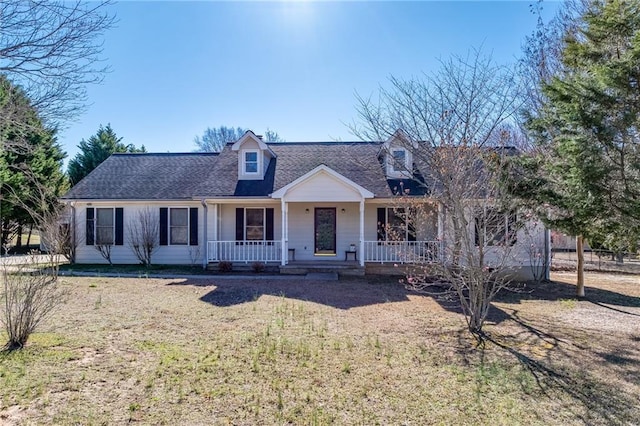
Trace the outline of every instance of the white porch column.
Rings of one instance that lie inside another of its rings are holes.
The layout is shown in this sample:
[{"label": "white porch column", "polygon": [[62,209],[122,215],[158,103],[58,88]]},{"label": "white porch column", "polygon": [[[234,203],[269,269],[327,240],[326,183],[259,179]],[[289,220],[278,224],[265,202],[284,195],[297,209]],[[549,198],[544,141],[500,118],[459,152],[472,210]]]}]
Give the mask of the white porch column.
[{"label": "white porch column", "polygon": [[288,263],[288,251],[286,241],[287,243],[287,210],[288,206],[283,197],[281,200],[281,265],[284,266]]},{"label": "white porch column", "polygon": [[204,253],[203,256],[202,263],[203,269],[206,269],[208,262],[208,245],[209,247],[208,240],[208,206],[207,202],[203,199],[201,203],[204,209],[203,216],[203,230],[204,250],[200,253]]},{"label": "white porch column", "polygon": [[359,211],[360,215],[359,228],[359,233],[360,245],[359,249],[360,255],[360,266],[364,267],[364,254],[365,256],[364,249],[365,246],[364,241],[364,216],[365,208],[364,197],[360,202]]},{"label": "white porch column", "polygon": [[220,218],[219,220],[220,211],[219,204],[215,203],[213,206],[213,239],[216,243],[214,245],[213,249],[215,258],[218,259],[220,254],[218,253],[219,247],[217,242],[219,239],[219,226]]},{"label": "white porch column", "polygon": [[219,220],[219,205],[214,203],[213,208],[213,240],[216,241],[220,238],[218,238]]}]

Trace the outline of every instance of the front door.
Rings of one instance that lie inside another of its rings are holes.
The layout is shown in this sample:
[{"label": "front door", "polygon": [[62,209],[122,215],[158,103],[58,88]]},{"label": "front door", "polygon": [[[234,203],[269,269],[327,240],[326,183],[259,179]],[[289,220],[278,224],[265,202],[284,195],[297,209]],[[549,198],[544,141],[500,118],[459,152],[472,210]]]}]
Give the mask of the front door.
[{"label": "front door", "polygon": [[315,208],[315,249],[314,253],[317,255],[336,255],[336,208]]}]

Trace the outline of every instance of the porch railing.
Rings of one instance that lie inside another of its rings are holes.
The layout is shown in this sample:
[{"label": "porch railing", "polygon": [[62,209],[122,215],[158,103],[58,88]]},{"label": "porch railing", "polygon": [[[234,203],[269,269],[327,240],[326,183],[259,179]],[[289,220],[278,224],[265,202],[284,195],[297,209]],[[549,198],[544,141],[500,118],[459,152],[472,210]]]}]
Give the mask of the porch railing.
[{"label": "porch railing", "polygon": [[257,241],[246,240],[242,241],[207,241],[207,258],[209,262],[229,261],[250,263],[248,262],[279,262],[281,259],[281,241]]},{"label": "porch railing", "polygon": [[442,259],[442,243],[439,241],[364,241],[364,262],[392,263],[429,263],[440,262]]}]

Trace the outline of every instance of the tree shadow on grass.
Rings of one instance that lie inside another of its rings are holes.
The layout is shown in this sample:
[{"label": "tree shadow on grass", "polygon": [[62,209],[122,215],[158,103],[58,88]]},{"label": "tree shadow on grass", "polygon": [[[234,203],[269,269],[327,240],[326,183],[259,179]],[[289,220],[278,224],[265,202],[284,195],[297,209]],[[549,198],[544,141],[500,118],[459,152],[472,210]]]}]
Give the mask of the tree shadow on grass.
[{"label": "tree shadow on grass", "polygon": [[[513,303],[519,303],[523,301],[538,300],[556,301],[563,300],[576,299],[575,286],[567,283],[554,281],[537,284],[527,284],[516,291],[503,291],[498,294],[495,300],[496,302]],[[585,286],[585,291],[586,297],[580,300],[586,300],[597,305],[623,313],[633,315],[637,314],[607,306],[612,305],[620,307],[628,307],[635,308],[640,307],[640,297],[636,297],[616,292],[595,287]]]},{"label": "tree shadow on grass", "polygon": [[[640,338],[636,336],[611,337],[606,340],[590,334],[590,330],[565,330],[551,318],[528,321],[517,309],[494,307],[494,311],[502,311],[498,316],[514,323],[517,327],[508,329],[510,334],[500,336],[487,334],[487,340],[516,359],[534,379],[537,391],[546,398],[564,401],[563,409],[586,424],[634,424],[640,414],[640,399],[631,391],[625,391],[626,387],[620,387],[619,381],[640,387],[640,349],[635,344]],[[592,293],[607,300],[622,300],[634,306],[635,301],[622,299],[618,293],[593,289]],[[588,339],[599,339],[595,343]]]},{"label": "tree shadow on grass", "polygon": [[628,424],[637,419],[638,411],[638,400],[631,395],[620,390],[613,384],[598,378],[586,369],[576,368],[557,367],[549,366],[510,346],[489,338],[491,342],[516,358],[519,362],[534,378],[538,390],[545,398],[556,399],[563,394],[569,397],[568,401],[561,398],[564,402],[564,409],[574,417],[586,424]]},{"label": "tree shadow on grass", "polygon": [[325,305],[344,310],[359,307],[384,303],[409,301],[408,296],[416,293],[406,289],[399,284],[390,282],[373,284],[365,279],[337,281],[319,281],[305,280],[302,276],[300,280],[233,280],[218,280],[214,278],[210,281],[190,280],[168,284],[176,285],[213,286],[212,290],[200,298],[201,301],[220,307],[227,307],[254,301],[265,295],[297,299]]}]

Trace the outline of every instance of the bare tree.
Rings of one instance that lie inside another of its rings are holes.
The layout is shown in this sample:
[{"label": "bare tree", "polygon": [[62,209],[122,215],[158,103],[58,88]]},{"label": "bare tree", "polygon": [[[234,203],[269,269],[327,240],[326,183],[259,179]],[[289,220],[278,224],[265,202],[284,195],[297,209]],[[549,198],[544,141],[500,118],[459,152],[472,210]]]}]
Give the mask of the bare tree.
[{"label": "bare tree", "polygon": [[531,213],[524,213],[524,217],[532,221],[532,226],[523,226],[523,245],[528,256],[533,280],[537,285],[547,278],[547,271],[550,266],[548,254],[550,247],[548,247],[547,234],[539,232],[539,227],[542,226],[539,220]]},{"label": "bare tree", "polygon": [[201,256],[201,253],[200,246],[189,246],[188,250],[192,266],[195,266]]},{"label": "bare tree", "polygon": [[75,246],[72,242],[70,229],[65,221],[68,215],[66,207],[51,198],[50,190],[44,185],[36,185],[37,190],[31,193],[32,200],[23,200],[22,207],[28,211],[37,227],[47,250],[44,254],[33,252],[23,259],[2,257],[1,272],[2,285],[0,289],[0,300],[2,304],[0,311],[0,321],[4,326],[8,339],[5,349],[12,350],[22,348],[26,343],[30,335],[39,327],[43,320],[65,300],[67,293],[58,283],[58,270],[61,256],[69,256],[71,252],[75,253]]},{"label": "bare tree", "polygon": [[36,253],[32,253],[26,259],[18,263],[9,263],[11,258],[3,258],[2,263],[0,298],[2,305],[0,319],[9,340],[4,349],[11,350],[20,349],[25,345],[29,337],[49,314],[65,301],[67,293],[58,283],[57,266],[49,263],[50,268],[43,267],[42,261]]},{"label": "bare tree", "polygon": [[157,248],[159,241],[159,219],[156,210],[146,206],[144,209],[139,210],[135,219],[130,223],[129,230],[129,245],[135,255],[142,264],[146,266],[150,266],[152,262],[152,255]]},{"label": "bare tree", "polygon": [[[82,110],[86,101],[86,84],[100,83],[107,68],[102,63],[102,35],[114,24],[114,18],[105,11],[109,1],[87,2],[77,0],[69,2],[58,0],[1,0],[0,5],[0,72],[25,90],[32,104],[47,122],[64,122]],[[25,112],[14,108],[10,114],[4,115],[3,119],[16,123],[28,123],[19,116]]]},{"label": "bare tree", "polygon": [[444,252],[438,257],[444,261],[418,268],[408,276],[409,285],[424,291],[439,290],[437,286],[445,285],[445,293],[454,292],[460,301],[469,329],[480,341],[484,338],[482,328],[488,314],[491,302],[497,293],[511,284],[513,241],[517,229],[509,200],[501,193],[496,180],[504,159],[513,153],[512,149],[502,147],[506,144],[504,128],[513,118],[518,106],[518,85],[514,75],[507,67],[496,65],[490,57],[475,49],[465,57],[454,57],[441,63],[441,70],[420,79],[405,80],[390,78],[391,89],[381,89],[378,99],[358,97],[358,110],[362,124],[352,126],[352,132],[364,139],[393,140],[411,154],[413,161],[407,165],[406,176],[424,188],[428,195],[424,200],[408,197],[401,201],[411,203],[416,210],[427,201],[436,200],[442,207],[444,215],[442,234]]},{"label": "bare tree", "polygon": [[104,259],[108,261],[109,265],[113,265],[111,257],[112,250],[113,244],[96,244],[94,247],[100,254]]},{"label": "bare tree", "polygon": [[[201,152],[220,152],[227,143],[235,142],[249,130],[241,127],[233,127],[221,126],[215,128],[207,127],[201,136],[197,136],[193,139],[196,146],[196,151]],[[263,136],[260,136],[267,142],[284,142],[284,141],[277,132],[267,128]]]}]

